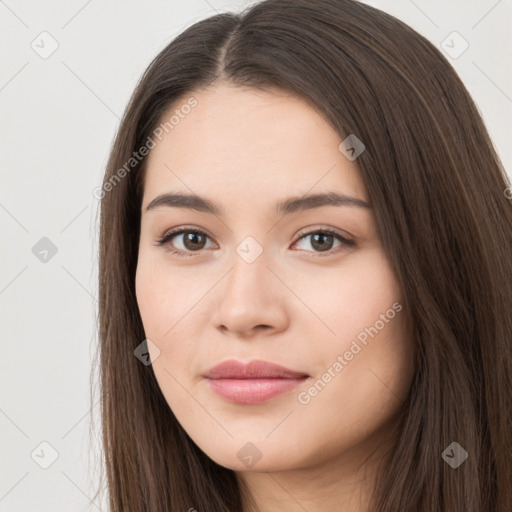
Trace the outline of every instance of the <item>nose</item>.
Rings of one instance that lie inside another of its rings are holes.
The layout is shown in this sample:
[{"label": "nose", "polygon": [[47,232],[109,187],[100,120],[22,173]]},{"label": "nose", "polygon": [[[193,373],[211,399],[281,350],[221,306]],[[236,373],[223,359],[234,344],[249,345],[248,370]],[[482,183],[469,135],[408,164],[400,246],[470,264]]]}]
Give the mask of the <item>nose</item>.
[{"label": "nose", "polygon": [[216,327],[225,334],[231,334],[235,337],[250,338],[263,333],[271,334],[286,329],[289,319],[289,313],[286,306],[290,298],[286,288],[276,276],[274,269],[268,268],[272,265],[264,251],[255,261],[249,262],[235,252],[232,260],[233,264],[231,269],[223,280],[223,285],[218,287],[216,297],[216,306],[213,318]]}]

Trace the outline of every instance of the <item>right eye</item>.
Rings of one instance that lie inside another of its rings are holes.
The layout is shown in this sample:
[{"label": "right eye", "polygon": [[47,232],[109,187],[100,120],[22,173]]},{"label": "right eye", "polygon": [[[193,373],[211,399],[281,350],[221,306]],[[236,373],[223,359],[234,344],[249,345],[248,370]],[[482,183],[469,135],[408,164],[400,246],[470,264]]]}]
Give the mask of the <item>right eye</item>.
[{"label": "right eye", "polygon": [[[165,250],[174,254],[185,257],[192,256],[190,253],[198,252],[205,248],[205,241],[210,238],[207,234],[200,230],[187,228],[177,228],[165,234],[157,240],[157,246],[163,246]],[[168,243],[175,239],[180,240],[181,247],[176,248],[173,244]]]}]

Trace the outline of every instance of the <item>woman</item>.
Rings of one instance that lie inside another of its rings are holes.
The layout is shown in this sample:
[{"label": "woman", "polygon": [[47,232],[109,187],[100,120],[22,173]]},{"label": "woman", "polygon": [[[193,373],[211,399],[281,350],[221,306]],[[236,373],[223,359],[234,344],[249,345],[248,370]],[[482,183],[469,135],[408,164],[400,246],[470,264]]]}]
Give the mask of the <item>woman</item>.
[{"label": "woman", "polygon": [[372,511],[471,512],[512,510],[512,318],[512,206],[508,192],[510,184],[472,99],[442,54],[424,38],[390,15],[351,0],[266,0],[239,15],[220,14],[194,24],[175,39],[149,65],[130,100],[112,149],[102,191],[100,245],[100,359],[104,445],[111,511]]}]

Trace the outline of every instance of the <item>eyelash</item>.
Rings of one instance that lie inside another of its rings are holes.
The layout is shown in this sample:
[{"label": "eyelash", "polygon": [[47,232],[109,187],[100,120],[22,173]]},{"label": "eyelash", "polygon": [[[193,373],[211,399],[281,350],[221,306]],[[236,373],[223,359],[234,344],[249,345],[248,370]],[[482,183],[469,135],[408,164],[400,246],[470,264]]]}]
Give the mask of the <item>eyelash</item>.
[{"label": "eyelash", "polygon": [[[165,234],[160,238],[156,240],[156,246],[162,246],[168,252],[183,257],[191,257],[202,250],[186,252],[168,247],[166,245],[171,239],[178,235],[185,233],[193,233],[203,235],[210,238],[204,231],[198,229],[186,228],[177,228]],[[344,237],[332,229],[326,228],[321,228],[304,233],[300,233],[295,243],[308,236],[319,233],[331,235],[338,239],[343,244],[347,246],[355,246],[355,242]],[[332,255],[335,252],[340,252],[333,249],[324,252],[310,251],[305,251],[317,253],[315,257],[323,257]]]}]

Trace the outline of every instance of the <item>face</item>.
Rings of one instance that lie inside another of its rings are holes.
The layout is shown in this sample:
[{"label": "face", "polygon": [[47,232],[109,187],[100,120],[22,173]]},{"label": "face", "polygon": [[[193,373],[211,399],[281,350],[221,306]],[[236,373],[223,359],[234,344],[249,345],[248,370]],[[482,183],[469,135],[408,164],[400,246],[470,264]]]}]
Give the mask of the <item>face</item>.
[{"label": "face", "polygon": [[[175,417],[199,448],[218,464],[237,471],[280,471],[347,460],[369,452],[391,425],[410,385],[413,369],[412,348],[400,286],[381,245],[370,198],[360,176],[356,160],[349,160],[339,148],[342,138],[308,103],[285,93],[236,88],[223,84],[193,93],[193,108],[181,108],[191,98],[183,97],[164,117],[164,123],[177,109],[183,114],[161,137],[148,156],[141,215],[141,230],[136,278],[136,295],[156,379]],[[279,365],[297,374],[265,373],[269,367],[253,367],[255,373],[206,375],[211,368],[230,359],[243,364],[257,360]],[[333,202],[308,196],[343,197]]]}]

